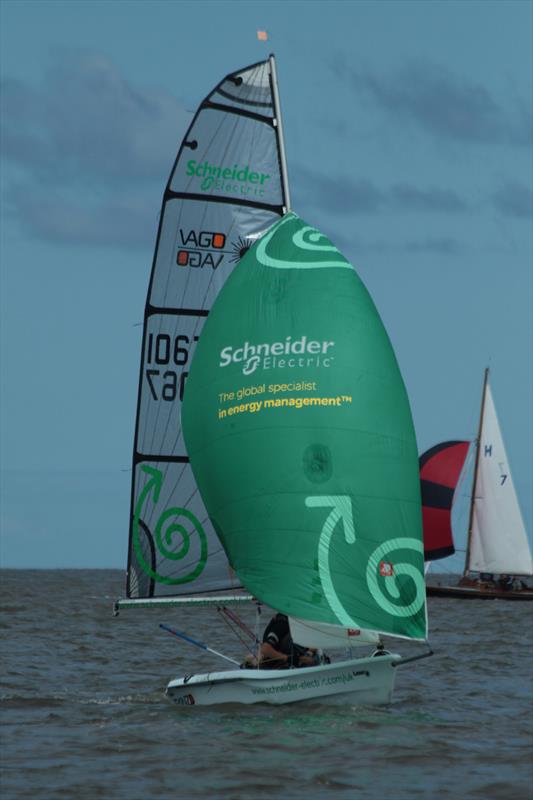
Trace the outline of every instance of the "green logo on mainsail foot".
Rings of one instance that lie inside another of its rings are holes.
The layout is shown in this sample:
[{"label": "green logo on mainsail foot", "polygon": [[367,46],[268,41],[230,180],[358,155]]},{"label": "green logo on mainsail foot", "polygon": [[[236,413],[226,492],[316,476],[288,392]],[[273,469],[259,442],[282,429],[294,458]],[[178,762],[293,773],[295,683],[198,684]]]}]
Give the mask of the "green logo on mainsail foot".
[{"label": "green logo on mainsail foot", "polygon": [[385,557],[395,550],[405,549],[415,551],[423,557],[423,546],[421,541],[410,537],[401,537],[386,541],[377,548],[371,556],[367,565],[366,578],[368,587],[370,592],[380,607],[393,616],[402,617],[410,617],[415,615],[424,605],[426,594],[426,589],[423,574],[414,564],[394,562],[394,574],[383,578],[384,585],[389,595],[395,600],[400,600],[400,592],[396,583],[397,576],[406,575],[412,579],[416,590],[414,599],[411,603],[404,605],[392,602],[385,594],[381,588],[378,579],[379,567]]},{"label": "green logo on mainsail foot", "polygon": [[351,498],[347,496],[310,496],[305,499],[306,507],[327,507],[332,509],[325,522],[320,535],[318,549],[318,562],[320,579],[327,601],[340,624],[350,627],[360,627],[359,623],[353,620],[342,605],[334,587],[329,566],[329,552],[332,535],[337,523],[342,520],[346,543],[351,544],[355,542],[355,536]]},{"label": "green logo on mainsail foot", "polygon": [[[195,516],[188,509],[175,507],[167,509],[160,514],[155,527],[155,541],[157,549],[164,559],[174,561],[183,559],[187,554],[190,548],[191,533],[182,525],[176,522],[167,526],[168,520],[174,517],[185,517],[192,525],[200,540],[200,557],[196,566],[193,571],[184,576],[176,577],[164,576],[155,571],[146,560],[142,551],[140,536],[140,522],[143,506],[152,492],[154,506],[158,501],[163,482],[163,475],[160,470],[144,465],[141,468],[149,477],[138,497],[133,516],[133,544],[137,559],[144,572],[160,583],[176,585],[193,581],[203,570],[207,560],[207,537],[201,524]],[[182,537],[181,546],[177,549],[170,549],[173,535],[177,533]]]}]

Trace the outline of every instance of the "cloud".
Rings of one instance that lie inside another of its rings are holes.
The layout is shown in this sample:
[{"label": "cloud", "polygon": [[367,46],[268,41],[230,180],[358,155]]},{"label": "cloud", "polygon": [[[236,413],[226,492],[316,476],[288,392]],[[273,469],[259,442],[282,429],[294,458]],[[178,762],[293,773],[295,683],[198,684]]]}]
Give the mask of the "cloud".
[{"label": "cloud", "polygon": [[326,209],[337,214],[373,215],[386,211],[432,213],[461,213],[468,210],[468,204],[454,191],[433,186],[423,189],[411,184],[403,183],[395,184],[386,189],[380,189],[373,183],[364,179],[354,179],[338,176],[326,176],[301,167],[296,167],[290,170],[291,183],[294,187],[295,199],[301,200],[301,204]]},{"label": "cloud", "polygon": [[52,185],[89,182],[115,184],[119,181],[161,178],[168,173],[178,145],[190,115],[168,93],[133,86],[125,80],[109,59],[99,54],[61,51],[45,72],[40,86],[36,87],[6,77],[2,83],[3,154],[7,159],[32,172],[33,176]]},{"label": "cloud", "polygon": [[473,143],[510,144],[530,147],[533,136],[533,117],[531,110],[517,105],[514,109],[505,108],[495,100],[488,88],[465,77],[457,75],[445,68],[426,61],[411,62],[399,67],[394,73],[383,75],[361,68],[354,68],[338,60],[331,66],[337,77],[345,79],[354,90],[397,119],[403,117],[429,133],[442,138]]},{"label": "cloud", "polygon": [[302,167],[296,166],[290,169],[289,175],[291,182],[291,186],[295,187],[295,196],[299,196],[306,202],[326,209],[330,212],[346,214],[375,214],[382,208],[384,200],[382,192],[372,183],[363,179],[359,180],[342,177],[331,177],[314,172]]},{"label": "cloud", "polygon": [[494,193],[492,200],[499,212],[508,217],[523,218],[531,219],[533,216],[533,191],[528,187],[522,184],[516,183],[507,183]]},{"label": "cloud", "polygon": [[157,215],[160,199],[154,196],[151,203],[145,192],[121,195],[110,192],[103,198],[96,198],[85,195],[81,196],[62,187],[56,188],[34,185],[30,189],[28,185],[21,183],[10,188],[7,193],[7,207],[12,216],[17,218],[23,231],[30,236],[50,242],[99,246],[115,246],[128,248],[153,247],[157,225]]},{"label": "cloud", "polygon": [[435,255],[454,256],[464,254],[467,249],[463,243],[452,237],[429,237],[421,239],[410,239],[405,241],[379,240],[356,240],[352,241],[342,240],[342,246],[338,243],[340,238],[336,235],[334,241],[342,252],[350,252],[354,254],[354,264],[358,261],[359,255],[376,254],[390,255],[395,256],[401,253],[405,253],[409,255]]},{"label": "cloud", "polygon": [[468,208],[467,203],[456,193],[450,190],[433,187],[426,189],[420,189],[410,184],[400,183],[391,187],[388,200],[393,208],[402,209],[407,211],[452,213],[465,212]]},{"label": "cloud", "polygon": [[450,237],[431,237],[421,240],[409,240],[400,247],[406,252],[415,254],[420,253],[431,253],[447,255],[455,255],[464,251],[464,247],[457,239]]},{"label": "cloud", "polygon": [[126,246],[152,246],[163,185],[169,173],[178,147],[192,116],[170,94],[157,89],[135,86],[126,80],[108,58],[100,54],[62,50],[57,52],[37,87],[6,76],[1,85],[2,137],[2,155],[6,166],[4,183],[7,213],[16,219],[27,234],[43,240],[65,243]]}]

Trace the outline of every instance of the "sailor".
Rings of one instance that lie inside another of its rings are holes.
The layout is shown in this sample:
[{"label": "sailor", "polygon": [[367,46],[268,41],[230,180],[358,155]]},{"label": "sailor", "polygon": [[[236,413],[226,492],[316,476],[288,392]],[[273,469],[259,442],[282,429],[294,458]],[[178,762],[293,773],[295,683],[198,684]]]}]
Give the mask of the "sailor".
[{"label": "sailor", "polygon": [[277,613],[272,618],[265,629],[262,642],[259,647],[257,659],[247,657],[241,667],[246,668],[258,667],[262,669],[284,669],[296,667],[303,667],[316,665],[320,664],[320,657],[315,649],[307,649],[294,643],[291,637],[288,618],[285,614]]},{"label": "sailor", "polygon": [[498,583],[500,587],[503,591],[511,591],[513,588],[513,580],[512,576],[505,574],[501,574]]},{"label": "sailor", "polygon": [[285,614],[277,613],[270,621],[265,629],[259,651],[259,666],[264,669],[281,669],[295,667],[313,666],[319,664],[319,658],[316,650],[307,649],[294,643],[291,637],[288,618]]}]

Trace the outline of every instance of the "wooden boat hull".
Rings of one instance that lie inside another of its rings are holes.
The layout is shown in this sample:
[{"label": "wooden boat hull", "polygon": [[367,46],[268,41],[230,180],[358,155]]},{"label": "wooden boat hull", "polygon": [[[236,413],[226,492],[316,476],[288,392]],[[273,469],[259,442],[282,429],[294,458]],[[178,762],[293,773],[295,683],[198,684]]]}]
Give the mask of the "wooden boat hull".
[{"label": "wooden boat hull", "polygon": [[168,684],[165,694],[174,703],[185,706],[235,703],[244,704],[266,703],[271,704],[286,704],[304,701],[333,704],[385,705],[391,702],[396,671],[395,667],[402,658],[394,653],[376,657],[352,659],[337,663],[299,669],[276,670],[244,669],[195,675],[173,680]]},{"label": "wooden boat hull", "polygon": [[528,600],[533,600],[533,589],[527,589],[503,591],[502,589],[487,587],[449,586],[427,585],[426,590],[427,596],[444,597],[448,597],[462,599],[492,599],[521,601]]}]

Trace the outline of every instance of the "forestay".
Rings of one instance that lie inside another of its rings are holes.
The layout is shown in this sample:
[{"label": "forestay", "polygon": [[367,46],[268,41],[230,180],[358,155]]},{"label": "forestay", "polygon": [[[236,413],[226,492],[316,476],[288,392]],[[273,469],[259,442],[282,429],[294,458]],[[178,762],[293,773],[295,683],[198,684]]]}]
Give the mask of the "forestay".
[{"label": "forestay", "polygon": [[327,238],[290,212],[274,225],[245,255],[218,296],[196,350],[183,407],[184,431],[194,473],[208,512],[243,585],[265,604],[300,619],[421,639],[427,636],[419,474],[416,442],[408,399],[391,344],[370,296],[353,268]]},{"label": "forestay", "polygon": [[278,218],[288,206],[286,176],[282,169],[282,143],[272,58],[227,76],[201,104],[182,143],[165,191],[145,312],[133,463],[127,594],[132,599],[227,589],[238,585],[229,568],[222,546],[215,536],[190,469],[181,427],[181,403],[189,365],[205,319],[218,292],[249,245]]},{"label": "forestay", "polygon": [[490,388],[486,382],[475,488],[474,505],[467,571],[521,575],[533,575],[531,554],[525,529]]}]

